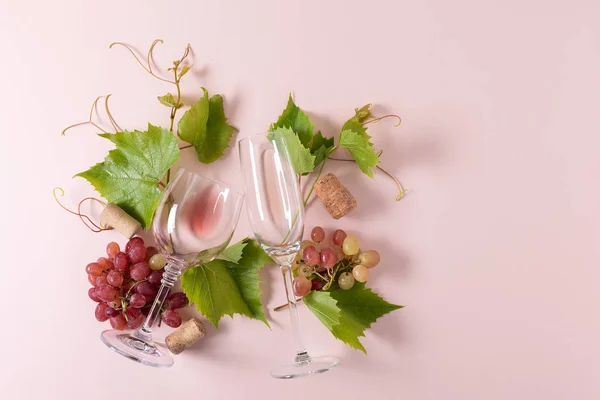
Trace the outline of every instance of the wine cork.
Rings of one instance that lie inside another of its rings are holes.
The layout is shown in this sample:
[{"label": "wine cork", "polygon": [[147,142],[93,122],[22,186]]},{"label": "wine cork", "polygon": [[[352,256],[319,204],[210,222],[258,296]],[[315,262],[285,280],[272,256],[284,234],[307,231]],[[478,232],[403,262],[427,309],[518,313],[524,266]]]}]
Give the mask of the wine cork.
[{"label": "wine cork", "polygon": [[319,179],[316,184],[315,189],[316,194],[328,212],[334,219],[338,219],[344,216],[353,210],[358,205],[354,197],[346,187],[342,185],[338,178],[333,173],[328,173]]},{"label": "wine cork", "polygon": [[179,354],[186,349],[205,336],[206,332],[203,324],[198,318],[193,318],[182,325],[166,337],[165,342],[168,349],[174,354]]},{"label": "wine cork", "polygon": [[128,214],[115,204],[110,203],[104,209],[100,217],[101,224],[108,227],[112,227],[122,234],[125,238],[130,238],[141,228],[141,224],[137,220],[130,216]]}]

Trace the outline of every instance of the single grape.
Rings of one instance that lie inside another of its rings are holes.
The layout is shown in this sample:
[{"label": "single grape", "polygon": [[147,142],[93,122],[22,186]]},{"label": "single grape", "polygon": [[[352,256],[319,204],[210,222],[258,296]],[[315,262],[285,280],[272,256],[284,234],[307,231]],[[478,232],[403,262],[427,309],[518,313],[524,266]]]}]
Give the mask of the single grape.
[{"label": "single grape", "polygon": [[141,310],[138,308],[128,307],[126,311],[128,318],[135,318],[139,315],[141,314]]},{"label": "single grape", "polygon": [[335,245],[342,246],[342,245],[344,241],[347,236],[346,232],[344,230],[338,229],[333,234],[332,240]]},{"label": "single grape", "polygon": [[96,287],[96,281],[98,277],[98,276],[88,274],[88,280],[92,286]]},{"label": "single grape", "polygon": [[128,268],[130,264],[130,260],[127,254],[126,254],[122,252],[118,252],[114,259],[114,265],[117,270],[122,271],[126,271]]},{"label": "single grape", "polygon": [[109,242],[106,248],[106,252],[109,258],[113,260],[116,255],[116,254],[120,252],[120,247],[118,243],[114,242]]},{"label": "single grape", "polygon": [[313,278],[311,282],[311,290],[320,290],[323,288],[324,284],[321,280],[320,278]]},{"label": "single grape", "polygon": [[312,229],[311,234],[311,238],[314,242],[318,243],[322,242],[325,238],[325,232],[323,228],[319,226],[317,226]]},{"label": "single grape", "polygon": [[149,274],[151,270],[147,262],[138,262],[132,266],[130,270],[130,274],[131,278],[138,281],[141,280],[145,279]]},{"label": "single grape", "polygon": [[113,308],[111,307],[107,307],[105,311],[106,316],[110,318],[115,317],[120,314],[119,313],[119,312]]},{"label": "single grape", "polygon": [[311,275],[312,275],[314,271],[314,267],[309,266],[303,263],[302,263],[299,268],[298,270],[298,274],[303,276],[307,278]]},{"label": "single grape", "polygon": [[129,253],[130,249],[135,245],[140,245],[144,246],[144,242],[142,238],[138,236],[131,238],[126,245],[125,249],[125,253]]},{"label": "single grape", "polygon": [[307,246],[303,251],[303,259],[306,264],[310,266],[318,266],[320,263],[320,254],[318,250],[313,246]]},{"label": "single grape", "polygon": [[136,292],[143,295],[148,299],[154,299],[154,298],[158,292],[158,288],[150,283],[146,281],[142,282],[140,282],[135,288]]},{"label": "single grape", "polygon": [[102,275],[103,271],[103,267],[98,263],[92,262],[94,263],[89,263],[86,267],[86,272],[90,275],[98,276]]},{"label": "single grape", "polygon": [[96,295],[95,290],[97,288],[93,287],[88,290],[88,295],[90,298],[92,300],[96,302],[101,302],[102,300]]},{"label": "single grape", "polygon": [[107,276],[107,280],[108,284],[116,288],[119,288],[123,283],[124,279],[122,274],[118,271],[113,269],[109,272]]},{"label": "single grape", "polygon": [[179,327],[180,326],[182,322],[182,318],[181,317],[175,310],[169,309],[163,313],[161,317],[163,322],[169,326],[175,328]]},{"label": "single grape", "polygon": [[103,273],[103,274],[97,277],[96,280],[96,286],[104,285],[108,285],[107,277],[107,273]]},{"label": "single grape", "polygon": [[159,253],[158,249],[156,247],[152,246],[146,248],[146,261],[148,262],[154,255]]},{"label": "single grape", "polygon": [[181,292],[174,292],[176,293],[171,293],[168,297],[168,309],[178,309],[186,306],[190,303],[185,293]]},{"label": "single grape", "polygon": [[164,268],[166,264],[166,261],[164,257],[160,254],[155,254],[149,259],[148,264],[149,264],[151,269],[156,271]]},{"label": "single grape", "polygon": [[127,321],[121,312],[117,316],[113,317],[110,318],[110,324],[113,329],[118,330],[123,330],[125,329],[127,325]]},{"label": "single grape", "polygon": [[334,267],[338,260],[336,255],[334,251],[330,248],[324,248],[321,252],[321,265],[327,269],[330,269]]},{"label": "single grape", "polygon": [[138,244],[134,245],[129,249],[127,253],[132,263],[134,264],[142,262],[145,262],[147,253],[146,249],[144,245],[136,245]]},{"label": "single grape", "polygon": [[160,286],[161,284],[162,277],[163,273],[163,270],[159,270],[161,271],[153,271],[149,274],[148,278],[148,282],[156,286]]},{"label": "single grape", "polygon": [[118,292],[115,288],[107,284],[101,284],[103,285],[98,285],[95,292],[98,298],[102,300],[107,302],[115,300],[117,297]]},{"label": "single grape", "polygon": [[342,273],[341,273],[338,279],[338,284],[341,289],[346,290],[352,288],[355,282],[355,280],[352,274],[348,272],[344,272]]},{"label": "single grape", "polygon": [[308,280],[305,276],[300,275],[294,279],[293,284],[293,289],[296,295],[299,296],[303,296],[307,294],[311,289],[312,285],[312,281]]},{"label": "single grape", "polygon": [[132,329],[137,329],[141,326],[144,321],[144,315],[140,313],[140,314],[135,317],[130,317],[128,321],[127,322],[127,328]]},{"label": "single grape", "polygon": [[366,282],[368,279],[368,270],[366,266],[360,264],[353,267],[352,274],[356,281],[361,282]]},{"label": "single grape", "polygon": [[105,313],[108,306],[107,304],[102,302],[97,305],[95,309],[95,317],[98,321],[102,322],[106,321],[110,317],[107,317]]},{"label": "single grape", "polygon": [[108,259],[104,257],[100,257],[99,259],[98,257],[97,263],[101,265],[105,271],[107,271],[113,268],[114,268],[114,264]]},{"label": "single grape", "polygon": [[134,293],[131,297],[129,301],[129,307],[128,309],[132,308],[136,308],[138,309],[144,307],[146,304],[147,300],[145,296],[139,293]]},{"label": "single grape", "polygon": [[380,261],[380,256],[378,252],[374,250],[368,250],[370,251],[361,252],[359,256],[359,261],[360,263],[368,268],[372,268],[378,265]]},{"label": "single grape", "polygon": [[344,253],[345,254],[349,256],[356,255],[359,251],[359,244],[358,240],[355,236],[351,235],[349,236],[348,236],[344,239],[342,248]]},{"label": "single grape", "polygon": [[315,246],[315,243],[309,240],[305,240],[301,242],[300,247],[300,251],[302,252],[306,247],[311,246]]}]

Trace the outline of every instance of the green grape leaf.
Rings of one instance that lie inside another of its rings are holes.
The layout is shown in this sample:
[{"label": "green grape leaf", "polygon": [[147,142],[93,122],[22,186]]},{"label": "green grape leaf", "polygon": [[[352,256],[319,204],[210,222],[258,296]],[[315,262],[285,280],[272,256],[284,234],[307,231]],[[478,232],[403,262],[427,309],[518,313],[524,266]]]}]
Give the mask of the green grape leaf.
[{"label": "green grape leaf", "polygon": [[269,140],[271,140],[277,135],[283,137],[290,157],[290,161],[295,170],[296,173],[301,175],[311,173],[315,167],[315,159],[316,157],[311,154],[310,150],[303,146],[299,138],[290,128],[284,127],[275,128],[268,136]]},{"label": "green grape leaf", "polygon": [[194,65],[184,65],[179,73],[179,78],[183,77],[193,66]]},{"label": "green grape leaf", "polygon": [[362,172],[372,178],[373,174],[371,168],[375,167],[379,162],[379,158],[374,149],[372,144],[369,139],[352,130],[347,129],[342,131],[340,135],[340,146],[346,148],[352,155]]},{"label": "green grape leaf", "polygon": [[315,157],[314,165],[317,166],[325,159],[327,154],[334,146],[334,138],[324,138],[320,130],[318,132],[312,139],[310,151]]},{"label": "green grape leaf", "polygon": [[164,105],[171,108],[176,106],[177,105],[175,100],[172,94],[171,93],[167,93],[167,94],[158,97],[159,102]]},{"label": "green grape leaf", "polygon": [[111,141],[116,145],[116,149],[111,150],[103,162],[99,163],[87,170],[76,175],[89,181],[101,195],[109,201],[121,207],[124,211],[137,220],[146,228],[150,226],[161,192],[158,186],[159,181],[178,158],[180,153],[176,139],[166,129],[149,124],[147,131],[121,132],[114,134],[101,134],[98,135]]},{"label": "green grape leaf", "polygon": [[273,261],[256,241],[251,239],[246,239],[242,242],[246,244],[242,256],[237,264],[228,262],[227,267],[231,275],[236,282],[241,295],[248,307],[250,314],[247,314],[250,318],[257,319],[263,322],[270,328],[270,326],[266,318],[261,300],[261,293],[259,285],[262,282],[258,274],[260,269],[265,265]]},{"label": "green grape leaf", "polygon": [[245,241],[241,241],[237,243],[228,247],[216,257],[221,260],[228,261],[234,263],[238,263],[242,256],[245,247],[247,243]]},{"label": "green grape leaf", "polygon": [[228,147],[235,128],[228,124],[224,113],[223,100],[221,96],[217,94],[209,98],[207,90],[203,88],[204,95],[187,111],[183,115],[178,124],[178,135],[181,139],[194,146],[199,161],[206,164],[214,162],[223,155],[226,148]]},{"label": "green grape leaf", "polygon": [[372,104],[369,103],[364,106],[360,108],[355,109],[355,118],[361,123],[373,117],[373,116],[370,111]]},{"label": "green grape leaf", "polygon": [[269,131],[272,132],[279,128],[290,128],[299,138],[303,146],[308,147],[313,137],[314,132],[314,128],[307,114],[303,111],[295,104],[291,94],[290,94],[287,106],[275,123],[271,124]]},{"label": "green grape leaf", "polygon": [[187,270],[182,276],[181,280],[183,289],[190,301],[195,304],[198,310],[218,329],[218,324],[222,316],[238,314],[262,321],[269,327],[262,305],[260,287],[261,280],[257,272],[271,260],[256,241],[249,239],[245,239],[231,247],[238,247],[243,244],[242,254],[237,263],[218,259],[202,265]]},{"label": "green grape leaf", "polygon": [[303,302],[331,332],[340,322],[341,309],[337,306],[337,301],[331,296],[330,292],[326,291],[312,291],[303,297]]},{"label": "green grape leaf", "polygon": [[[361,283],[356,282],[350,290],[343,290],[334,285],[329,292],[323,291],[314,291],[303,297],[303,301],[308,307],[324,324],[336,338],[357,349],[367,353],[359,338],[364,336],[364,331],[370,327],[376,320],[386,314],[403,307],[387,302],[376,293]],[[332,322],[337,315],[338,323]]]},{"label": "green grape leaf", "polygon": [[372,117],[372,114],[370,112],[371,104],[368,104],[358,109],[355,109],[355,115],[347,121],[345,123],[342,128],[342,131],[346,130],[350,130],[369,140],[371,139],[371,136],[367,134],[367,129],[362,122]]}]

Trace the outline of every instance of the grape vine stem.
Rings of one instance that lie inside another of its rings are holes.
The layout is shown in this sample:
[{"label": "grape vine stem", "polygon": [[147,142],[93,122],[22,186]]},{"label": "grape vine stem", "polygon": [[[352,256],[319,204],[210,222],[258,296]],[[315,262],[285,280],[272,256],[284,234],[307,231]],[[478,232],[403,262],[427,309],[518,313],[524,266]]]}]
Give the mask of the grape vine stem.
[{"label": "grape vine stem", "polygon": [[[408,189],[405,189],[399,180],[386,170],[380,166],[378,165],[375,167],[385,174],[394,181],[398,189],[399,193],[396,198],[396,202],[402,199],[404,195],[408,192]],[[328,158],[335,161],[353,162],[357,162],[353,159],[343,159],[331,157]],[[378,155],[378,156],[382,154],[382,152],[381,151]]]}]

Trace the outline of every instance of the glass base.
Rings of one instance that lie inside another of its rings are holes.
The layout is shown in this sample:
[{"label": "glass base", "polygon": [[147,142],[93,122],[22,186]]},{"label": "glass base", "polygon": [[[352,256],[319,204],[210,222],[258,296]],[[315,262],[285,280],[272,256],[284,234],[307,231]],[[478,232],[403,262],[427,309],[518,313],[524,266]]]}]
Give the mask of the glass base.
[{"label": "glass base", "polygon": [[107,346],[116,352],[134,361],[147,365],[155,367],[171,367],[174,363],[173,357],[169,353],[168,349],[163,345],[158,344],[151,341],[144,341],[137,338],[131,333],[125,333],[115,330],[107,330],[102,332],[101,339]]},{"label": "glass base", "polygon": [[325,372],[339,365],[339,361],[336,357],[325,356],[323,357],[319,357],[309,358],[308,360],[282,366],[272,369],[270,373],[272,377],[280,379],[291,379]]}]

